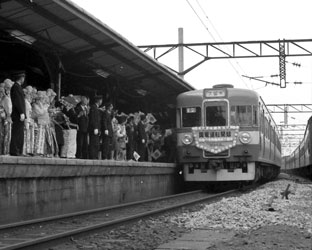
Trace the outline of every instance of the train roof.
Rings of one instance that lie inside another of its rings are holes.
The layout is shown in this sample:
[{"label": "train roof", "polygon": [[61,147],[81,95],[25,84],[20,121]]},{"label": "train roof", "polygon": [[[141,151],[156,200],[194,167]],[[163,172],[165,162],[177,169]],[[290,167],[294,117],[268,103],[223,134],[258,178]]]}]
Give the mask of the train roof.
[{"label": "train roof", "polygon": [[[257,104],[260,98],[259,94],[255,91],[247,89],[228,87],[230,85],[216,85],[219,86],[223,86],[225,87],[221,89],[227,89],[227,93],[228,93],[227,97],[233,104],[238,103],[238,104],[245,103]],[[202,101],[203,93],[203,89],[198,89],[200,90],[195,90],[189,91],[182,93],[177,96],[177,102],[178,106],[182,104],[182,98],[183,100],[183,104],[186,100],[190,105],[194,104],[195,105]],[[215,88],[208,88],[211,89],[217,89]]]}]

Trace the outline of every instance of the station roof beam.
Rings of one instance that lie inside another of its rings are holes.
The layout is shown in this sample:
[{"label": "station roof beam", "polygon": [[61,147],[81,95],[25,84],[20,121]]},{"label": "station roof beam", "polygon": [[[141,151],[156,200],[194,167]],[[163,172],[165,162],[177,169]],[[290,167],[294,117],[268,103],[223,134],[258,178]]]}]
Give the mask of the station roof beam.
[{"label": "station roof beam", "polygon": [[[82,73],[96,77],[96,69],[108,73],[108,77],[122,86],[124,92],[133,96],[137,95],[137,90],[143,89],[147,93],[146,100],[152,96],[155,98],[161,96],[165,98],[175,96],[182,92],[195,89],[192,86],[166,67],[149,56],[112,29],[90,14],[69,0],[44,0],[40,1],[18,0],[13,0],[9,1],[1,1],[0,18],[0,32],[2,41],[8,41],[13,35],[12,31],[18,31],[34,39],[27,44],[24,40],[25,46],[29,46],[46,54],[54,56],[61,61],[64,72],[71,72]],[[13,37],[18,39],[23,38],[20,36]],[[176,102],[173,98],[171,102]]]}]

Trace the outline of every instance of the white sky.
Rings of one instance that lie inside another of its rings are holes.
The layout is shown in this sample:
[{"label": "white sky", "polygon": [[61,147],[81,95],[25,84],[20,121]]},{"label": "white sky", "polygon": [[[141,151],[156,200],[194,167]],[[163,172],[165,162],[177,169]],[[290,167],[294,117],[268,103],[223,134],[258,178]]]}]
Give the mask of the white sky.
[{"label": "white sky", "polygon": [[[178,28],[182,27],[184,31],[184,43],[214,42],[213,36],[217,42],[247,41],[289,39],[312,39],[310,24],[312,24],[311,1],[307,0],[292,1],[288,0],[220,0],[214,1],[208,0],[94,0],[71,0],[100,20],[135,45],[178,43]],[[236,87],[253,89],[257,90],[267,104],[312,104],[312,57],[287,57],[287,81],[291,82],[300,81],[306,83],[301,85],[289,84],[285,90],[275,86],[269,85],[265,88],[265,84],[258,81],[250,81],[240,75],[257,76],[267,76],[279,74],[279,65],[278,58],[260,59],[249,59],[229,60],[223,59],[208,61],[186,75],[185,80],[197,89],[208,87],[220,83],[230,83]],[[172,53],[159,62],[177,68],[178,54]],[[290,114],[289,123],[301,124],[306,122],[310,114],[300,115]],[[194,63],[196,58],[185,52],[185,68]],[[283,115],[274,115],[277,125],[283,120]],[[189,4],[191,4],[206,25],[201,23]],[[267,77],[263,79],[279,83],[279,79]],[[302,67],[294,67],[291,63],[300,63]]]}]

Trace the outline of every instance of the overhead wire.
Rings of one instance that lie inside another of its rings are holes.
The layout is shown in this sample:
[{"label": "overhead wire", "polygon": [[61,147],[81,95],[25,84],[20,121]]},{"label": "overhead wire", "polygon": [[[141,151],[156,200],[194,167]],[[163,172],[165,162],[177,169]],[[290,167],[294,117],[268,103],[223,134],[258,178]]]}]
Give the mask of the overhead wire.
[{"label": "overhead wire", "polygon": [[[197,3],[199,7],[203,13],[205,17],[211,25],[214,31],[217,35],[220,40],[222,41],[222,39],[220,35],[210,19],[209,18],[205,11],[201,5],[198,0],[196,0]],[[215,42],[217,40],[213,38]]]},{"label": "overhead wire", "polygon": [[188,4],[191,8],[199,20],[205,28],[214,41],[216,41],[216,40],[213,35],[209,30],[208,28],[203,21],[196,11],[190,3],[189,0],[186,0]]},{"label": "overhead wire", "polygon": [[[208,32],[209,34],[212,38],[214,42],[218,42],[217,41],[207,26],[199,15],[195,9],[188,0],[186,0],[188,4],[191,8],[197,17]],[[215,27],[202,7],[200,3],[196,0],[197,3],[199,7],[208,21],[211,25],[218,37],[222,42],[223,40]],[[231,66],[232,68],[242,81],[246,87],[250,89],[250,88],[241,76],[241,75],[235,67],[232,62],[228,60],[228,62]],[[245,72],[240,65],[236,62],[237,64],[244,73],[245,75]]]},{"label": "overhead wire", "polygon": [[[208,21],[212,27],[214,31],[217,35],[219,39],[223,42],[223,39],[217,30],[212,22],[209,18],[207,14],[198,0],[196,0],[197,3],[199,7]],[[240,77],[242,76],[241,75],[235,67],[232,62],[228,60],[228,64],[229,62],[232,68],[233,68],[236,73],[240,78],[247,88],[249,88],[246,83],[244,79]],[[234,59],[237,65],[241,70],[245,75],[245,71],[237,61],[237,60]],[[216,43],[216,40],[215,41]]]},{"label": "overhead wire", "polygon": [[[210,24],[214,31],[217,35],[219,39],[223,42],[223,40],[221,36],[216,28],[212,22],[209,18],[207,14],[200,3],[199,0],[196,0],[196,2],[198,5],[203,14]],[[301,67],[303,66],[299,63],[291,62],[286,61],[286,63],[288,63],[295,67]],[[235,61],[237,65],[241,70],[243,73],[244,71],[244,75],[246,75],[245,71],[237,61],[236,59]],[[230,60],[229,62],[237,74],[239,74],[239,73],[236,69],[231,62]],[[246,87],[246,84],[243,78],[241,78],[245,85]],[[214,37],[212,35],[212,39],[213,37],[214,41],[216,41]],[[198,17],[200,16],[196,13]],[[204,23],[202,20],[201,22],[204,24]],[[295,84],[297,83],[295,82],[294,82]]]}]

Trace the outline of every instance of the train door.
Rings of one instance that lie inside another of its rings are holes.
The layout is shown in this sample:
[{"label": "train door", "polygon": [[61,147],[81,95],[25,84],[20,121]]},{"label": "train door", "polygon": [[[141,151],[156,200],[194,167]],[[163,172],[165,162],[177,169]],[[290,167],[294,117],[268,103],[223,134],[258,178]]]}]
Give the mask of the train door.
[{"label": "train door", "polygon": [[263,143],[262,157],[265,157],[266,145],[266,119],[264,109],[262,109],[262,127],[261,125],[262,129],[262,133]]},{"label": "train door", "polygon": [[310,169],[310,174],[312,179],[312,166],[311,168],[312,160],[312,130],[311,132],[312,127],[309,119],[308,123],[307,134],[307,141],[308,139],[307,144],[308,147],[307,152],[307,165]]},{"label": "train door", "polygon": [[257,112],[258,110],[259,122],[258,126],[259,136],[259,140],[260,148],[259,157],[260,155],[263,150],[263,140],[262,127],[263,119],[262,110],[262,106],[260,102],[259,103],[258,108]]},{"label": "train door", "polygon": [[307,137],[307,148],[308,146],[307,153],[307,160],[306,164],[310,170],[310,174],[309,172],[311,179],[312,177],[312,169],[311,165],[312,159],[312,150],[311,146],[312,148],[311,127],[309,123],[308,122]]},{"label": "train door", "polygon": [[274,127],[272,130],[273,133],[272,134],[273,146],[272,144],[273,148],[273,159],[272,159],[275,163],[276,157],[276,132]]},{"label": "train door", "polygon": [[269,132],[268,136],[269,148],[269,158],[271,161],[272,153],[272,130],[271,123],[271,119],[269,119],[268,128]]}]

